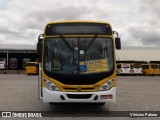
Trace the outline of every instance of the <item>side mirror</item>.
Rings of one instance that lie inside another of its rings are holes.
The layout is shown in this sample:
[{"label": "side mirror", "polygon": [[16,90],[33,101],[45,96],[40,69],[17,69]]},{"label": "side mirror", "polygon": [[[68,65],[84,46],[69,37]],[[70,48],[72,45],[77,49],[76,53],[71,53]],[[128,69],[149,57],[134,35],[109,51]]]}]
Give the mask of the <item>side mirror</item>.
[{"label": "side mirror", "polygon": [[37,49],[38,61],[41,62],[42,62],[42,51],[43,47],[42,49],[43,37],[44,39],[43,34],[40,34],[38,38]]},{"label": "side mirror", "polygon": [[120,38],[116,37],[118,38],[115,38],[115,43],[116,49],[119,49],[120,51],[121,47],[121,42]]}]

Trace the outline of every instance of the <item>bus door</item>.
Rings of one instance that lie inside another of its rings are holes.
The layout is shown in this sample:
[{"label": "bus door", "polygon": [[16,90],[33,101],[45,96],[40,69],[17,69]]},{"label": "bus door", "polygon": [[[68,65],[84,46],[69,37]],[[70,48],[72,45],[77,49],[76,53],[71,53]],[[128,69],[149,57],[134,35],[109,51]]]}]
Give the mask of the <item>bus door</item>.
[{"label": "bus door", "polygon": [[39,71],[38,76],[38,99],[41,100],[43,99],[42,84],[42,70],[41,63],[39,63],[38,66],[38,73]]},{"label": "bus door", "polygon": [[40,34],[38,38],[37,48],[38,58],[38,99],[41,100],[43,99],[42,85],[42,51],[43,47],[42,49],[43,38],[43,34]]},{"label": "bus door", "polygon": [[143,64],[142,67],[142,71],[143,75],[149,75],[150,71],[149,73],[150,70],[150,68],[149,64]]}]

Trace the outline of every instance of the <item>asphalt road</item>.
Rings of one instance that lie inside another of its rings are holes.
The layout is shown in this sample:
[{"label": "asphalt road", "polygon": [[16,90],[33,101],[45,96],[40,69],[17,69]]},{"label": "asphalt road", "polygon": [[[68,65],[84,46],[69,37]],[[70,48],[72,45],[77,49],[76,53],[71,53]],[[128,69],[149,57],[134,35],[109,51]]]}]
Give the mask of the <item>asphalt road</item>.
[{"label": "asphalt road", "polygon": [[[0,74],[0,111],[50,111],[59,115],[63,117],[62,119],[72,119],[77,116],[78,116],[78,118],[74,118],[76,119],[80,119],[79,117],[84,117],[85,115],[88,117],[83,119],[96,119],[96,111],[112,112],[113,111],[160,111],[160,76],[153,76],[155,77],[149,76],[118,76],[117,79],[117,99],[116,103],[109,103],[104,106],[95,105],[89,104],[68,104],[52,105],[48,103],[44,103],[40,100],[38,100],[38,76],[30,76],[23,74]],[[65,112],[70,112],[69,116],[66,116]],[[101,116],[103,117],[98,117],[98,119],[104,119],[105,116]],[[82,113],[87,113],[90,115],[89,116],[85,114]],[[122,118],[116,118],[119,119],[124,119]],[[151,119],[156,119],[157,118],[153,118]],[[56,119],[60,119],[59,117]],[[93,117],[95,118],[90,118]]]}]

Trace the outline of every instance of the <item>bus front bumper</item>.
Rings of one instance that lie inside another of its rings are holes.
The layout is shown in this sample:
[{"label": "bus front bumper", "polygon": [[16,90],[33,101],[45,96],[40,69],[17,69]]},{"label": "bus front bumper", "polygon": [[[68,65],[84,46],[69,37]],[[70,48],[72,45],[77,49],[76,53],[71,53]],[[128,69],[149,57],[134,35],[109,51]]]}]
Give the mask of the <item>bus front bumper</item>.
[{"label": "bus front bumper", "polygon": [[111,89],[107,91],[103,91],[89,92],[69,92],[55,91],[51,91],[44,87],[43,90],[43,102],[47,102],[60,103],[98,103],[111,102],[115,103],[116,99],[116,87],[114,87]]}]

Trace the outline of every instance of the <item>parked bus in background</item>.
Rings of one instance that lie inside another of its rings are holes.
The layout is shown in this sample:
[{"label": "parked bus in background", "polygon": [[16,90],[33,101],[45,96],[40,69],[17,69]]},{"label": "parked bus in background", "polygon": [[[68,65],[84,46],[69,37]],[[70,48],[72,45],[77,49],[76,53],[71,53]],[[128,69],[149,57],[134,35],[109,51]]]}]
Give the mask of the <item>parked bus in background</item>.
[{"label": "parked bus in background", "polygon": [[4,58],[0,58],[0,69],[5,69],[6,67],[6,59]]},{"label": "parked bus in background", "polygon": [[[39,37],[37,45],[37,49],[39,58],[39,66],[41,67],[39,73],[39,99],[43,99],[43,102],[56,103],[71,103],[75,102],[88,103],[99,103],[103,105],[107,102],[115,102],[116,98],[116,72],[115,45],[120,50],[120,39],[117,32],[113,31],[110,24],[104,22],[86,21],[78,21],[65,21],[48,23],[45,28],[44,35],[42,33]],[[114,39],[114,35],[112,34],[117,34],[117,38]]]},{"label": "parked bus in background", "polygon": [[28,62],[30,62],[30,59],[29,58],[25,58],[24,57],[23,62],[22,68],[25,69],[27,61]]},{"label": "parked bus in background", "polygon": [[136,75],[142,75],[142,63],[135,63],[131,64],[131,74]]},{"label": "parked bus in background", "polygon": [[117,75],[131,75],[131,64],[127,63],[117,63]]},{"label": "parked bus in background", "polygon": [[160,61],[150,61],[150,63],[159,64],[159,76],[160,74]]},{"label": "parked bus in background", "polygon": [[159,64],[153,64],[155,63],[151,64],[152,63],[148,64],[142,64],[142,70],[144,75],[159,75]]},{"label": "parked bus in background", "polygon": [[36,74],[34,75],[38,74],[38,68],[39,70],[38,66],[38,62],[27,62],[26,65],[25,70],[26,68],[26,74],[31,75]]},{"label": "parked bus in background", "polygon": [[9,69],[13,69],[11,70],[16,69],[17,69],[17,58],[10,58],[9,61]]}]

